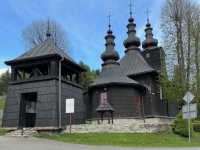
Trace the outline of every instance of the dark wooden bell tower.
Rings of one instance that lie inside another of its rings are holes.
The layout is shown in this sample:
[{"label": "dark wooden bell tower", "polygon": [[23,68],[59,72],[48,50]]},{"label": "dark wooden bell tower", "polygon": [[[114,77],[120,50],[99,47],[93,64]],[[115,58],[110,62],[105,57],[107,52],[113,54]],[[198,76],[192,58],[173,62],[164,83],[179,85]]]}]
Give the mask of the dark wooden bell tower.
[{"label": "dark wooden bell tower", "polygon": [[[61,50],[47,37],[47,40],[28,51],[23,54],[15,59],[10,61],[6,61],[5,64],[10,65],[12,70],[11,75],[11,81],[9,85],[7,95],[3,117],[2,122],[2,127],[10,130],[14,130],[23,127],[34,127],[38,130],[49,130],[64,129],[69,123],[69,115],[65,113],[66,98],[75,98],[75,113],[71,116],[73,116],[72,124],[81,124],[85,123],[84,106],[82,88],[80,84],[81,78],[81,72],[86,71],[83,67],[80,66]],[[59,62],[61,65],[61,100],[59,105]],[[58,108],[60,104],[61,108]],[[62,57],[64,59],[61,61]]]}]

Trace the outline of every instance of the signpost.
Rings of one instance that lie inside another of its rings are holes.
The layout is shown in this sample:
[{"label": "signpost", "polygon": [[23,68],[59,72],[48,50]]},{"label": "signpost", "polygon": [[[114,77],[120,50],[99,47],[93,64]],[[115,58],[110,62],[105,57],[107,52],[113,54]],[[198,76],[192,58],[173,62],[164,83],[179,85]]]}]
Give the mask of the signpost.
[{"label": "signpost", "polygon": [[[190,103],[189,110],[189,118],[196,118],[197,116],[197,104],[195,103],[191,104]],[[185,105],[182,107],[183,115],[183,119],[187,119],[188,117],[188,107],[189,106]]]},{"label": "signpost", "polygon": [[70,113],[70,135],[71,133],[71,113],[74,113],[74,98],[69,98],[71,99],[66,99],[66,113]]},{"label": "signpost", "polygon": [[193,94],[188,91],[183,98],[187,103],[187,105],[185,105],[182,107],[183,115],[183,119],[188,119],[188,125],[189,139],[189,143],[190,141],[190,118],[195,118],[197,117],[196,106],[196,102],[195,104],[191,104],[190,106],[190,102],[193,100],[194,96]]}]

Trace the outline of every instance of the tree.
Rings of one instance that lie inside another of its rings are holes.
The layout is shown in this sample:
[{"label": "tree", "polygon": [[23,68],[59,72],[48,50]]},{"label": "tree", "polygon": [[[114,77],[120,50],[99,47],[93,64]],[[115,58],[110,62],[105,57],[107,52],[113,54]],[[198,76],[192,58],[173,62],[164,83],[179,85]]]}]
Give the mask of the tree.
[{"label": "tree", "polygon": [[50,19],[45,19],[47,20],[36,20],[31,23],[27,25],[27,27],[23,29],[21,34],[21,38],[20,40],[25,49],[28,50],[41,43],[45,41],[47,37],[46,38],[46,34],[49,26],[49,31],[51,35],[50,37],[51,39],[54,43],[56,45],[67,54],[70,56],[74,55],[73,54],[73,49],[71,44],[68,38],[67,37],[67,32],[63,27],[63,26],[54,20]]},{"label": "tree", "polygon": [[93,70],[91,71],[89,66],[85,64],[81,61],[80,60],[79,65],[80,65],[88,70],[86,71],[88,72],[83,72],[81,75],[81,84],[83,88],[83,92],[86,92],[88,89],[89,84],[96,79],[97,79],[100,73],[99,74],[99,69],[95,70]]},{"label": "tree", "polygon": [[[200,26],[199,17],[200,10],[198,4],[194,2],[187,0],[166,0],[161,9],[160,20],[161,24],[162,36],[163,41],[162,45],[165,51],[166,55],[167,72],[168,76],[166,76],[160,80],[161,85],[165,86],[164,82],[169,83],[165,85],[171,88],[165,88],[169,91],[164,91],[168,94],[172,93],[171,94],[172,96],[167,98],[173,98],[181,103],[182,98],[185,94],[193,85],[196,89],[200,88],[199,73],[199,42],[200,44],[199,37],[199,24]],[[173,97],[173,92],[177,93],[175,97]]]},{"label": "tree", "polygon": [[0,95],[2,95],[6,93],[7,93],[8,88],[8,84],[9,84],[11,77],[11,73],[10,75],[9,70],[8,70],[0,76]]}]

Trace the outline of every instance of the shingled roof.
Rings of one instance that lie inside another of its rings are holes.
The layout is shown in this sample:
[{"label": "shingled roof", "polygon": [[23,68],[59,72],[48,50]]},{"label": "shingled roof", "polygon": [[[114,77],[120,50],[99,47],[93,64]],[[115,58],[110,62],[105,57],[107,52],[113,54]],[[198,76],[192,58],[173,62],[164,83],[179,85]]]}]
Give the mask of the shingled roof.
[{"label": "shingled roof", "polygon": [[110,105],[107,101],[103,101],[100,105],[95,111],[100,112],[110,111],[113,112],[115,111]]},{"label": "shingled roof", "polygon": [[128,84],[132,85],[141,86],[140,83],[139,83],[134,80],[133,80],[126,76],[119,65],[110,65],[112,64],[108,65],[102,68],[101,74],[100,74],[99,78],[94,81],[94,82],[89,85],[90,89],[92,87],[102,86],[107,85],[116,84],[120,85],[119,84],[123,85],[124,84],[128,85]]},{"label": "shingled roof", "polygon": [[53,43],[49,37],[48,39],[28,51],[21,55],[15,59],[13,60],[22,60],[27,59],[40,57],[45,56],[56,54],[61,55],[59,56],[64,56],[65,58],[66,59],[74,62],[73,59],[72,59],[67,55],[59,48],[54,44]]},{"label": "shingled roof", "polygon": [[52,42],[50,38],[47,38],[46,40],[33,48],[16,58],[12,60],[8,61],[5,61],[5,64],[10,65],[16,62],[27,61],[27,60],[38,59],[48,57],[55,56],[64,57],[64,60],[69,62],[77,67],[83,71],[86,71],[86,69],[77,64],[75,61],[66,54],[57,46]]},{"label": "shingled roof", "polygon": [[119,61],[120,65],[122,68],[122,69],[126,75],[135,75],[144,73],[151,72],[155,71],[152,67],[151,68],[142,56],[138,50],[130,50],[132,51],[128,51],[123,58]]}]

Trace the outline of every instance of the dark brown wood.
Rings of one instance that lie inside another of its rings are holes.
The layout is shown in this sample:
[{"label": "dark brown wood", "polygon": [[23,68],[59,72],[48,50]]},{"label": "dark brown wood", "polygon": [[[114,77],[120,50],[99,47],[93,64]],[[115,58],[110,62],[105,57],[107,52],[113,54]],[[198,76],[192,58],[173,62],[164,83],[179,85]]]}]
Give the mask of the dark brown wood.
[{"label": "dark brown wood", "polygon": [[37,67],[37,70],[40,75],[40,76],[44,76],[43,75],[39,69]]},{"label": "dark brown wood", "polygon": [[113,125],[113,113],[111,112],[112,123]]},{"label": "dark brown wood", "polygon": [[22,79],[21,75],[20,74],[16,68],[16,72],[20,80],[21,79]]},{"label": "dark brown wood", "polygon": [[58,64],[54,59],[51,63],[51,75],[53,76],[57,76],[58,75],[57,70],[58,72]]},{"label": "dark brown wood", "polygon": [[76,83],[79,84],[80,84],[81,80],[80,82],[80,73],[76,73]]},{"label": "dark brown wood", "polygon": [[17,78],[16,69],[13,67],[11,67],[11,81],[15,81]]}]

